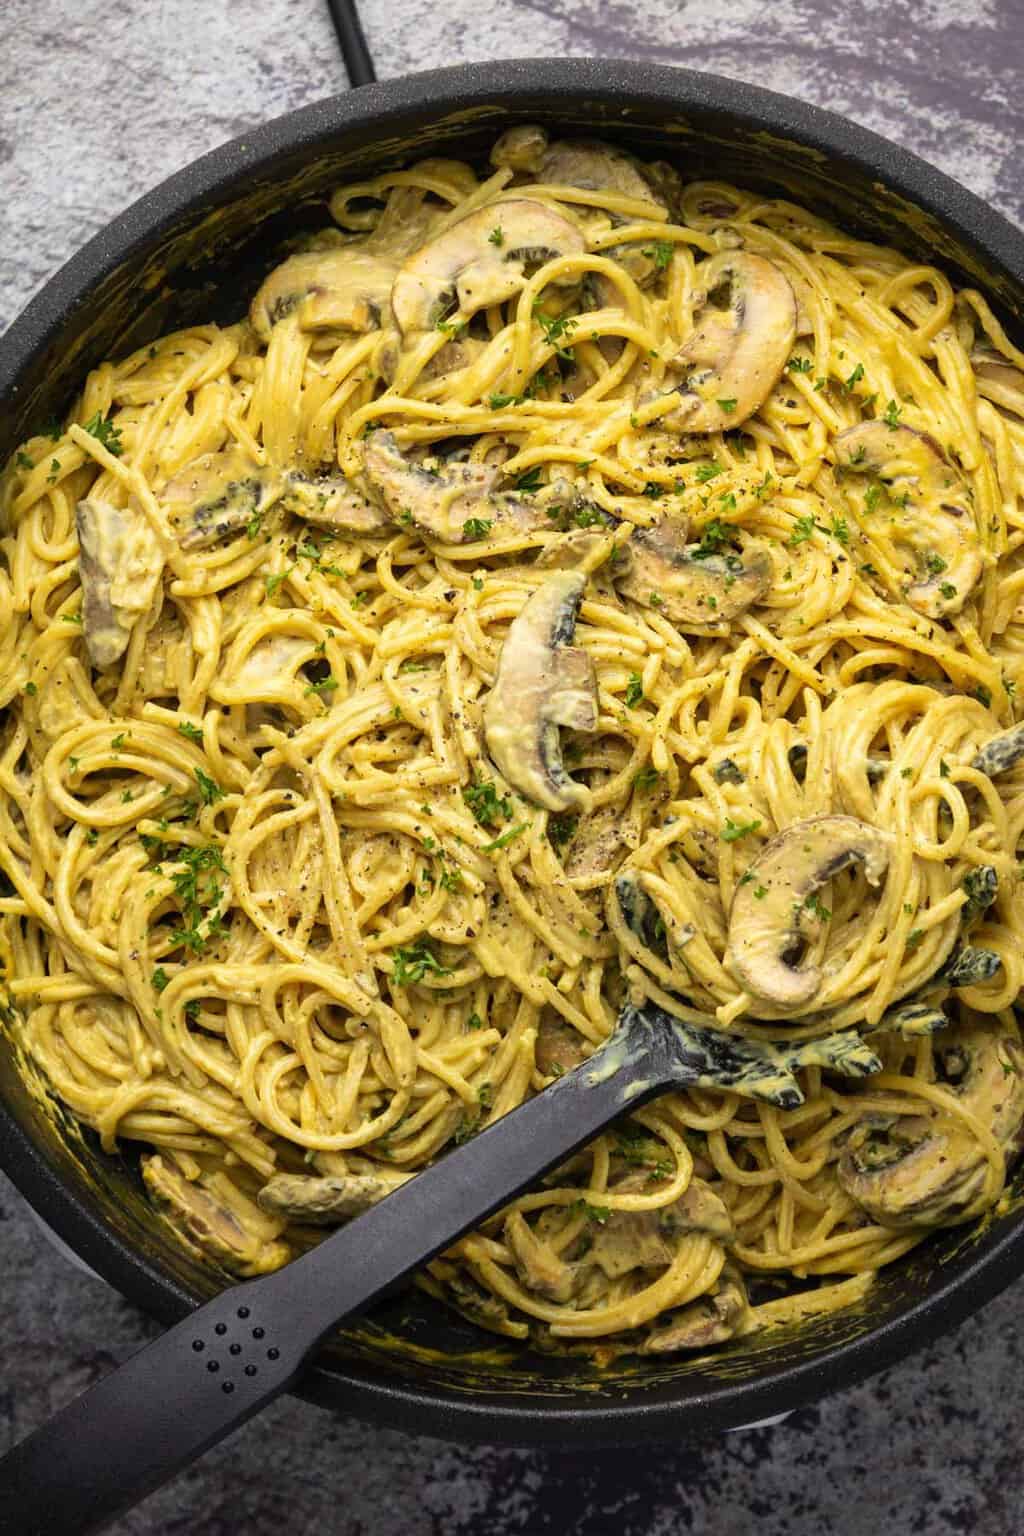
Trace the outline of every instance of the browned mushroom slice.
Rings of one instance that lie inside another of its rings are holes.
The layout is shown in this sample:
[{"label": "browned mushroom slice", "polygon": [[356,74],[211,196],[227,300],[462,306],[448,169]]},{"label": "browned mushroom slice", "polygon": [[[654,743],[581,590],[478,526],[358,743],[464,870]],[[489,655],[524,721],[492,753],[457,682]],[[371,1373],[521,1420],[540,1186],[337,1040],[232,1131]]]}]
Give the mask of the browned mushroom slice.
[{"label": "browned mushroom slice", "polygon": [[1019,724],[992,736],[973,758],[971,766],[992,778],[1011,771],[1024,757],[1024,725]]},{"label": "browned mushroom slice", "polygon": [[833,878],[855,863],[862,863],[868,882],[877,886],[886,870],[893,844],[892,836],[849,815],[824,815],[792,824],[764,845],[737,886],[730,913],[726,962],[745,990],[779,1008],[795,1009],[813,1000],[823,979],[819,967],[794,964],[805,946],[809,924],[818,923],[816,893]]},{"label": "browned mushroom slice", "polygon": [[560,1076],[580,1064],[585,1059],[584,1038],[552,1008],[546,1007],[539,1023],[535,1054],[536,1065],[539,1071],[548,1076]]},{"label": "browned mushroom slice", "polygon": [[[846,474],[875,477],[887,493],[882,536],[908,551],[903,590],[909,605],[929,617],[938,618],[959,612],[981,575],[983,565],[977,526],[969,488],[929,436],[909,428],[872,420],[849,429],[835,438],[836,462]],[[870,530],[872,513],[865,511],[864,524]]]},{"label": "browned mushroom slice", "polygon": [[520,124],[508,130],[497,139],[490,152],[490,161],[496,168],[508,168],[518,172],[535,174],[539,172],[549,140],[547,132],[542,126],[534,124]]},{"label": "browned mushroom slice", "polygon": [[699,1298],[695,1301],[665,1314],[651,1327],[638,1349],[641,1354],[662,1354],[707,1348],[735,1337],[741,1332],[749,1317],[749,1307],[745,1287],[740,1273],[726,1266],[715,1291]]},{"label": "browned mushroom slice", "polygon": [[368,250],[355,243],[302,252],[289,258],[269,274],[252,301],[250,320],[258,336],[266,342],[277,322],[294,312],[301,330],[317,331],[327,329],[363,333],[380,328],[388,316],[391,290],[398,264],[378,250]]},{"label": "browned mushroom slice", "polygon": [[79,571],[83,594],[82,609],[84,638],[90,659],[96,667],[109,667],[124,654],[136,623],[152,606],[165,563],[158,539],[141,507],[135,501],[122,508],[95,496],[77,502],[76,523],[80,554]]},{"label": "browned mushroom slice", "polygon": [[341,536],[377,535],[393,526],[393,519],[387,512],[365,496],[353,483],[340,476],[307,477],[295,470],[284,475],[284,493],[288,509],[309,523],[329,530]]},{"label": "browned mushroom slice", "polygon": [[[540,182],[586,190],[607,191],[653,205],[657,213],[662,212],[658,192],[644,165],[627,152],[597,140],[558,140],[542,156],[537,174]],[[656,260],[649,240],[612,247],[606,254],[618,260],[638,283],[647,283],[657,270]],[[597,286],[600,304],[618,304],[620,300],[616,290],[611,291],[599,280]],[[613,216],[613,222],[621,222],[620,216]]]},{"label": "browned mushroom slice", "polygon": [[[852,1131],[837,1168],[840,1185],[877,1223],[897,1229],[924,1228],[952,1223],[971,1207],[984,1186],[989,1163],[983,1147],[963,1120],[923,1100],[920,1114],[887,1114],[874,1107]],[[1024,1052],[1019,1039],[994,1024],[976,1028],[961,1026],[937,1036],[933,1052],[941,1082],[955,1093],[964,1109],[987,1126],[1008,1155],[1018,1141],[1024,1117]],[[873,1093],[875,1103],[888,1095]]]},{"label": "browned mushroom slice", "polygon": [[291,1259],[290,1245],[277,1239],[279,1224],[262,1217],[256,1206],[229,1185],[223,1175],[209,1177],[207,1188],[204,1182],[188,1180],[172,1162],[157,1154],[141,1159],[143,1181],[155,1205],[187,1248],[242,1276],[255,1276],[273,1271]]},{"label": "browned mushroom slice", "polygon": [[394,523],[415,526],[432,537],[451,544],[477,542],[493,533],[522,533],[552,526],[552,507],[559,505],[559,498],[576,494],[562,481],[534,494],[494,491],[500,470],[493,466],[470,463],[419,464],[405,459],[391,433],[377,430],[363,444],[363,462],[368,486],[386,507]]},{"label": "browned mushroom slice", "polygon": [[602,806],[580,821],[572,836],[564,864],[566,874],[572,879],[586,879],[606,875],[612,868],[625,845],[621,810],[617,805]]},{"label": "browned mushroom slice", "polygon": [[589,804],[589,791],[570,777],[563,766],[559,727],[592,732],[597,725],[597,694],[593,662],[585,651],[571,645],[586,578],[580,571],[553,572],[536,591],[513,622],[501,650],[495,682],[484,708],[484,728],[488,751],[507,782],[525,798],[556,813]]},{"label": "browned mushroom slice", "polygon": [[257,532],[264,513],[279,499],[284,485],[280,472],[272,466],[260,466],[241,448],[234,446],[221,451],[201,456],[169,480],[158,494],[184,550],[202,548],[250,527]]},{"label": "browned mushroom slice", "polygon": [[974,371],[979,393],[1002,410],[1011,412],[1019,417],[1024,415],[1024,372],[992,347],[980,343],[971,351],[970,358]]},{"label": "browned mushroom slice", "polygon": [[796,332],[796,303],[791,285],[779,268],[763,257],[741,251],[724,251],[710,258],[698,271],[701,287],[692,334],[672,360],[671,369],[681,375],[676,386],[684,395],[679,406],[660,421],[671,429],[691,433],[723,432],[739,425],[760,408],[779,379],[790,354]]},{"label": "browned mushroom slice", "polygon": [[665,517],[649,528],[637,528],[622,549],[624,557],[616,566],[612,575],[620,590],[642,606],[656,610],[677,626],[702,626],[729,621],[758,601],[771,586],[772,564],[766,547],[752,540],[742,554],[702,554],[700,545],[686,546],[687,525],[685,519]]},{"label": "browned mushroom slice", "polygon": [[342,1176],[275,1175],[257,1194],[258,1205],[267,1213],[290,1221],[319,1226],[339,1225],[363,1213],[409,1180],[414,1175],[382,1170],[376,1174],[353,1174]]},{"label": "browned mushroom slice", "polygon": [[578,1271],[561,1259],[550,1245],[532,1229],[521,1212],[513,1211],[506,1219],[503,1233],[504,1239],[513,1256],[517,1273],[524,1288],[552,1302],[563,1304],[571,1298],[576,1287]]},{"label": "browned mushroom slice", "polygon": [[[693,1178],[684,1193],[670,1205],[642,1211],[612,1210],[598,1227],[586,1258],[610,1279],[617,1279],[635,1269],[669,1265],[675,1257],[680,1240],[690,1234],[701,1233],[725,1244],[735,1242],[735,1231],[728,1207],[704,1180]],[[633,1188],[642,1189],[648,1181],[646,1173],[639,1177],[629,1176],[614,1187],[614,1194],[626,1193]]]},{"label": "browned mushroom slice", "polygon": [[[410,257],[398,272],[390,297],[395,320],[403,334],[429,330],[453,311],[466,318],[483,308],[511,299],[526,285],[528,268],[537,267],[560,256],[581,254],[585,249],[584,235],[568,218],[538,201],[523,199],[493,204],[468,215]],[[574,276],[554,281],[575,284]]]}]

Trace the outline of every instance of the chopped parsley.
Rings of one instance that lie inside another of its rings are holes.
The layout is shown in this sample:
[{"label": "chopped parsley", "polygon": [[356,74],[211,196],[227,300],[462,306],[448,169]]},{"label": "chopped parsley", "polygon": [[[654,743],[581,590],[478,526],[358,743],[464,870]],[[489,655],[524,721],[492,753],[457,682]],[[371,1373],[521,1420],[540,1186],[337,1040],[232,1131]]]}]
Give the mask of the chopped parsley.
[{"label": "chopped parsley", "polygon": [[642,255],[654,261],[656,271],[663,271],[667,268],[671,261],[675,243],[668,241],[657,241],[653,246],[643,248]]},{"label": "chopped parsley", "polygon": [[35,461],[28,455],[23,450],[19,450],[15,456],[15,462],[18,467],[27,471],[32,470],[35,466]]},{"label": "chopped parsley", "polygon": [[540,468],[535,466],[518,478],[516,482],[516,489],[521,492],[532,493],[540,489],[541,485]]},{"label": "chopped parsley", "polygon": [[123,452],[120,430],[107,418],[102,417],[98,411],[89,421],[84,424],[84,430],[98,441],[115,457],[120,457]]},{"label": "chopped parsley", "polygon": [[483,845],[481,851],[486,852],[492,852],[502,849],[527,830],[531,823],[528,821],[517,824],[491,841]]},{"label": "chopped parsley", "polygon": [[493,520],[478,518],[470,518],[463,522],[463,534],[467,540],[479,540],[485,538],[490,532],[493,525]]},{"label": "chopped parsley", "polygon": [[654,788],[662,775],[652,766],[648,764],[635,775],[633,781],[634,787],[641,792],[647,792]]},{"label": "chopped parsley", "polygon": [[[198,846],[182,846],[174,848],[166,854],[166,861],[180,867],[173,869],[170,876],[175,893],[182,907],[183,925],[172,933],[173,940],[191,950],[193,954],[200,954],[208,940],[224,931],[220,924],[211,921],[210,912],[220,903],[222,888],[217,876],[227,872],[221,849],[213,844]],[[205,922],[206,932],[201,931]]]},{"label": "chopped parsley", "polygon": [[180,733],[189,740],[195,742],[200,742],[203,738],[203,730],[186,721],[182,721],[178,723],[177,729]]},{"label": "chopped parsley", "polygon": [[902,407],[898,405],[894,399],[890,399],[886,407],[884,414],[884,419],[890,428],[896,428],[900,423],[900,419],[902,412]]},{"label": "chopped parsley", "polygon": [[856,384],[864,378],[865,371],[862,364],[858,363],[845,381],[843,381],[843,389],[848,393],[852,391]]},{"label": "chopped parsley", "polygon": [[310,683],[305,690],[305,696],[316,695],[322,698],[337,690],[339,683],[329,672],[327,675]]},{"label": "chopped parsley", "polygon": [[721,840],[727,842],[733,842],[741,839],[757,831],[762,825],[760,818],[749,822],[741,823],[727,817],[720,833]]},{"label": "chopped parsley", "polygon": [[573,1202],[568,1208],[570,1214],[583,1217],[600,1225],[606,1224],[612,1214],[610,1208],[594,1205],[581,1198]]},{"label": "chopped parsley", "polygon": [[498,795],[494,782],[480,779],[462,789],[462,796],[478,824],[485,827],[492,827],[500,825],[501,820],[511,820],[513,810],[511,799]]},{"label": "chopped parsley", "polygon": [[698,484],[704,484],[723,473],[725,469],[714,460],[708,463],[700,465],[696,472],[695,479]]},{"label": "chopped parsley", "polygon": [[199,790],[201,800],[204,805],[211,806],[224,798],[225,793],[216,782],[201,769],[195,768],[194,773]]},{"label": "chopped parsley", "polygon": [[737,400],[734,396],[727,398],[719,398],[716,402],[719,407],[725,414],[731,414],[736,410]]},{"label": "chopped parsley", "polygon": [[422,982],[428,973],[437,976],[446,976],[452,974],[452,968],[444,966],[432,949],[428,940],[424,937],[411,946],[398,947],[392,951],[392,967],[390,978],[394,985],[402,987]]},{"label": "chopped parsley", "polygon": [[642,679],[640,672],[631,672],[625,694],[625,703],[627,707],[633,708],[645,698]]},{"label": "chopped parsley", "polygon": [[570,339],[578,323],[578,317],[563,315],[556,318],[548,317],[541,307],[539,300],[535,300],[532,311],[533,315],[544,334],[546,342],[555,347],[556,356],[571,361],[573,352],[564,344]]},{"label": "chopped parsley", "polygon": [[504,235],[501,226],[497,225],[491,230],[488,236],[488,242],[496,247],[502,246],[504,242]]},{"label": "chopped parsley", "polygon": [[800,374],[811,374],[813,365],[812,359],[805,357],[795,355],[788,360],[787,367],[789,371]]},{"label": "chopped parsley", "polygon": [[787,542],[788,547],[795,548],[811,539],[817,526],[813,515],[807,514],[796,519],[794,523],[793,529]]},{"label": "chopped parsley", "polygon": [[163,991],[169,983],[170,979],[166,971],[163,967],[159,967],[154,970],[152,977],[152,985],[155,991],[159,993]]},{"label": "chopped parsley", "polygon": [[560,851],[571,841],[577,829],[579,821],[578,816],[560,814],[549,818],[547,826],[547,835],[550,842],[555,849]]},{"label": "chopped parsley", "polygon": [[519,397],[508,394],[494,393],[489,396],[488,403],[489,408],[493,411],[499,411],[511,405],[518,403]]}]

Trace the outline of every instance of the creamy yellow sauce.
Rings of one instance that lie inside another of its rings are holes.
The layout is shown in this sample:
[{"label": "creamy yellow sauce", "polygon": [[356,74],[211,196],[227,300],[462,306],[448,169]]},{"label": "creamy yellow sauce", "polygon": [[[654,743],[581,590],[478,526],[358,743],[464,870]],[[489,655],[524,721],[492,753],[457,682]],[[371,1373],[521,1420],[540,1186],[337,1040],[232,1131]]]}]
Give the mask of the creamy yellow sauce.
[{"label": "creamy yellow sauce", "polygon": [[[67,420],[23,443],[2,475],[0,854],[5,1023],[65,1106],[111,1148],[140,1144],[155,1206],[193,1250],[238,1273],[261,1273],[317,1239],[320,1228],[273,1205],[274,1176],[359,1180],[378,1193],[542,1089],[608,1039],[623,1003],[651,1004],[730,1037],[797,1041],[863,1029],[884,1071],[873,1081],[802,1067],[796,1108],[765,1101],[790,1078],[761,1075],[760,1093],[693,1087],[635,1111],[550,1178],[427,1268],[425,1286],[507,1339],[594,1351],[703,1349],[758,1328],[850,1306],[934,1225],[969,1222],[1001,1199],[1018,1111],[1016,1002],[1024,963],[1017,858],[1024,808],[1021,766],[976,767],[990,738],[1013,726],[1024,659],[1023,362],[981,296],[789,203],[627,161],[596,188],[541,140],[484,168],[437,159],[336,191],[330,230],[273,274],[245,322],[192,327],[92,371]],[[844,817],[885,835],[878,871],[853,858],[832,877],[812,866],[802,823]],[[512,628],[563,566],[587,576],[569,639]],[[922,996],[950,1018],[938,1034],[867,1033]],[[614,887],[625,870],[640,875],[653,927],[629,922]],[[958,1186],[924,1190],[927,1150],[956,1145]],[[967,947],[991,957],[988,973],[954,985],[945,972]],[[772,992],[786,969],[818,978],[799,1004]],[[503,719],[485,715],[503,654],[511,677]],[[502,221],[537,230],[523,260],[506,246]],[[762,1277],[793,1276],[792,1292],[761,1300]],[[715,1230],[685,1202],[702,1190],[714,1202]],[[988,906],[968,905],[981,870],[992,872]],[[774,977],[741,961],[747,950],[779,959]],[[548,735],[531,728],[561,686]],[[626,1061],[613,1052],[591,1070],[596,1082]],[[781,862],[767,845],[797,829]]]}]

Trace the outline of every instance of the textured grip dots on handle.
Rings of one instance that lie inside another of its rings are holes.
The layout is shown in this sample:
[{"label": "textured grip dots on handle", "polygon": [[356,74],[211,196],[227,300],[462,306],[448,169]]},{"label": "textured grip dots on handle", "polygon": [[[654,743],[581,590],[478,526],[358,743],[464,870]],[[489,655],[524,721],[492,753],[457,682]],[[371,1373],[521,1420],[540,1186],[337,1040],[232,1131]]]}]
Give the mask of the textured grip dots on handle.
[{"label": "textured grip dots on handle", "polygon": [[256,1320],[251,1307],[241,1304],[211,1323],[207,1319],[205,1329],[196,1329],[191,1342],[191,1351],[196,1366],[210,1378],[210,1385],[226,1395],[231,1395],[237,1388],[251,1385],[255,1387],[261,1375],[268,1371],[274,1376],[279,1372],[281,1351],[275,1344],[265,1324]]}]

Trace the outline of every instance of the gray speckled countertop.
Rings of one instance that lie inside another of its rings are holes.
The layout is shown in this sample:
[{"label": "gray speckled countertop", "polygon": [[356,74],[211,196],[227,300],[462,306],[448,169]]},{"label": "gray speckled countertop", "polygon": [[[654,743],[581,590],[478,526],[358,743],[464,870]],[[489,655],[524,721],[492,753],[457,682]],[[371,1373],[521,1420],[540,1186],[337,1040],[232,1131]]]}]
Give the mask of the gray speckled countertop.
[{"label": "gray speckled countertop", "polygon": [[[629,1458],[455,1447],[330,1417],[293,1399],[281,1402],[116,1526],[117,1536],[275,1536],[282,1531],[340,1536],[547,1536],[667,1536],[712,1528],[724,1536],[907,1533],[1009,1536],[1024,1530],[1024,1433],[1022,1281],[960,1330],[885,1374],[774,1427]],[[200,152],[276,114],[344,88],[345,79],[323,0],[119,0],[0,0],[0,326],[6,324],[40,283],[113,213]],[[1021,0],[577,0],[362,0],[366,29],[382,77],[459,61],[521,55],[603,54],[681,63],[764,84],[838,110],[920,152],[1024,224],[1018,155],[1024,127],[1024,5]],[[151,1326],[107,1288],[72,1269],[44,1242],[12,1187],[0,1175],[0,1452],[142,1341]]]}]

